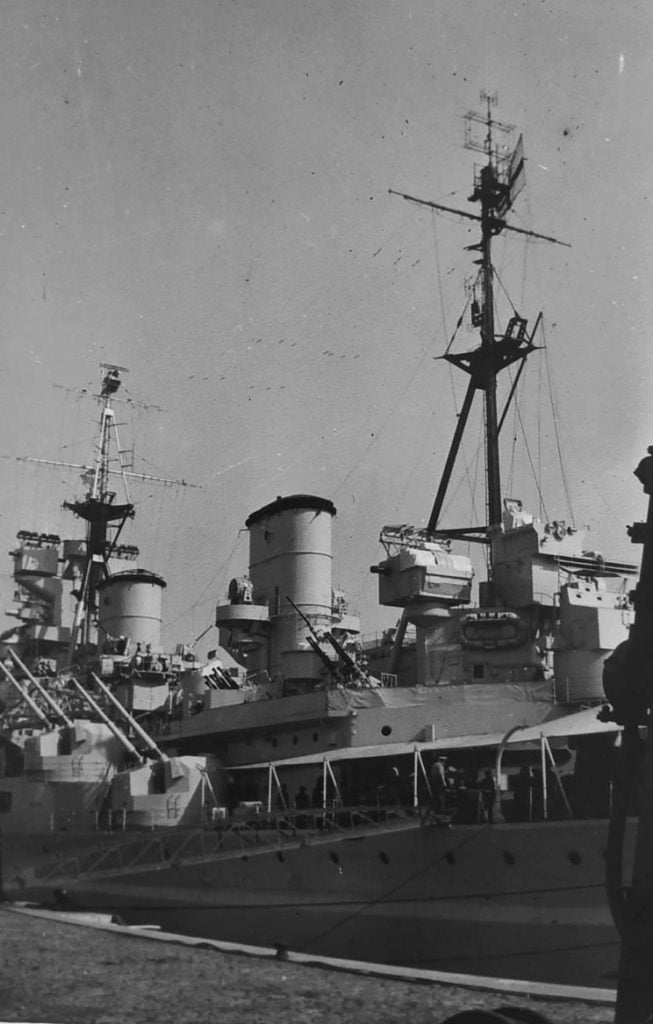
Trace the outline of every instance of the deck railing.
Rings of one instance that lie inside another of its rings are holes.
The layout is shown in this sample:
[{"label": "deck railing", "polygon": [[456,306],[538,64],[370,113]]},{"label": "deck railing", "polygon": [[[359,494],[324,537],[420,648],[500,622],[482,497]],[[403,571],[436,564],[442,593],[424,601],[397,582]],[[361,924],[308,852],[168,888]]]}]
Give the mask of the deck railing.
[{"label": "deck railing", "polygon": [[134,869],[141,870],[188,861],[199,861],[222,854],[239,854],[259,848],[276,848],[311,839],[316,840],[329,836],[392,827],[401,827],[416,821],[413,809],[394,807],[383,808],[359,806],[285,811],[270,814],[262,813],[246,819],[227,819],[206,827],[191,829],[163,829],[132,837],[37,869],[35,874],[41,882],[65,878],[79,879],[91,875],[121,873]]}]

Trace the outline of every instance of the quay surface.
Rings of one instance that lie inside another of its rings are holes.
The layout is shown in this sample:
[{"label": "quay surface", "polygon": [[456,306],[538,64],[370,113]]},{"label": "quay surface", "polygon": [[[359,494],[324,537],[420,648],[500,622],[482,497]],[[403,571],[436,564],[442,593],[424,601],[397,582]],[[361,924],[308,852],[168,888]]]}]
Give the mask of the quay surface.
[{"label": "quay surface", "polygon": [[278,1024],[300,1019],[308,1024],[387,1024],[407,1019],[413,1024],[440,1024],[454,1013],[475,1008],[491,1010],[504,1005],[529,1007],[559,1024],[609,1024],[614,1018],[614,991],[531,985],[469,978],[426,971],[410,972],[395,968],[287,954],[281,959],[273,951],[121,927],[96,914],[78,917],[0,904],[0,1022],[29,1022],[35,1024],[144,1024]]}]

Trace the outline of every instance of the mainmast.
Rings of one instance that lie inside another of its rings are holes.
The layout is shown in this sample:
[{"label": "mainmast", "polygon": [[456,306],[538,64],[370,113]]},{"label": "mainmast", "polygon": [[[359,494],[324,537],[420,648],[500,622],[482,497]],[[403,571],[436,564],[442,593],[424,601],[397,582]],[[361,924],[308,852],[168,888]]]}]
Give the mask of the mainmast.
[{"label": "mainmast", "polygon": [[[481,232],[480,241],[468,248],[479,253],[477,285],[480,302],[476,297],[476,286],[471,306],[472,324],[479,329],[480,343],[476,349],[465,353],[446,353],[442,357],[469,375],[468,385],[427,526],[427,532],[433,536],[462,537],[487,543],[502,521],[502,502],[499,445],[500,430],[527,356],[536,348],[532,341],[540,319],[532,332],[527,332],[527,320],[516,314],[511,317],[505,332],[497,334],[495,320],[492,238],[505,230],[557,243],[554,238],[508,225],[504,219],[524,185],[524,161],[521,135],[514,149],[508,146],[506,140],[513,128],[492,118],[492,108],[496,103],[496,97],[481,93],[488,110],[483,116],[470,111],[466,116],[466,148],[485,153],[486,163],[475,176],[474,189],[469,202],[480,203],[480,214],[474,214],[402,193],[392,192],[412,202],[479,222]],[[444,530],[440,528],[440,518],[452,473],[476,391],[482,391],[484,398],[486,485],[486,523],[477,527]],[[506,406],[499,415],[497,399],[497,379],[500,372],[515,362],[520,363]],[[483,125],[484,135],[478,142],[474,137],[473,125]],[[501,147],[496,143],[499,135],[502,139]]]}]

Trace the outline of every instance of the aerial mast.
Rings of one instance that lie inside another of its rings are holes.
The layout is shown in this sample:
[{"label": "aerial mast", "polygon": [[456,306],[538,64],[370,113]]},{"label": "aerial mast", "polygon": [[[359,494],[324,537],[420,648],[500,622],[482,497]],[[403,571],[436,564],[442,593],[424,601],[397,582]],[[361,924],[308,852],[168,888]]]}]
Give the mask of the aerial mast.
[{"label": "aerial mast", "polygon": [[[73,631],[73,647],[80,625],[84,632],[83,641],[88,643],[93,618],[97,610],[96,603],[97,586],[109,575],[108,561],[127,520],[134,517],[135,509],[129,498],[126,480],[123,475],[125,499],[122,503],[115,503],[116,494],[109,487],[111,436],[115,435],[119,464],[119,472],[124,469],[123,454],[118,437],[112,399],[121,386],[121,373],[128,372],[127,368],[102,362],[101,366],[104,371],[99,398],[102,404],[99,432],[94,465],[88,473],[90,488],[82,501],[64,502],[64,506],[85,521],[87,525],[86,565],[78,598],[78,610]],[[109,539],[109,526],[115,527],[115,534]]]},{"label": "aerial mast", "polygon": [[[480,331],[480,344],[475,350],[463,353],[446,352],[442,357],[469,375],[468,385],[427,525],[427,532],[433,536],[459,537],[487,543],[502,521],[502,500],[499,449],[499,436],[508,406],[514,394],[515,382],[503,410],[499,415],[497,400],[497,380],[499,373],[513,363],[519,362],[518,377],[528,356],[536,347],[533,342],[535,331],[527,332],[527,320],[516,314],[512,316],[505,331],[497,334],[494,307],[494,275],[492,263],[492,238],[504,230],[564,245],[553,237],[507,225],[505,217],[524,185],[524,163],[522,137],[513,148],[507,140],[514,128],[493,118],[492,108],[497,102],[496,96],[482,92],[481,97],[487,108],[484,114],[470,112],[466,115],[465,148],[484,153],[486,164],[476,173],[470,202],[480,203],[480,215],[390,190],[394,194],[421,205],[480,223],[481,241],[467,248],[478,253],[480,303],[475,299],[472,305],[472,324]],[[461,529],[441,529],[440,518],[452,473],[476,391],[484,392],[484,408],[486,479],[486,523],[480,526]],[[483,126],[481,139],[475,138],[474,125]]]},{"label": "aerial mast", "polygon": [[[71,511],[86,522],[86,541],[79,582],[73,592],[76,602],[70,645],[70,659],[72,663],[77,645],[91,642],[97,616],[97,593],[99,585],[111,574],[109,562],[112,557],[133,558],[138,556],[138,549],[130,544],[117,544],[124,526],[135,514],[135,507],[130,498],[128,480],[139,480],[179,486],[193,486],[182,480],[176,480],[135,472],[128,466],[125,456],[129,453],[121,446],[113,403],[130,402],[129,398],[116,397],[122,385],[122,375],[129,372],[127,368],[113,363],[100,363],[102,375],[100,393],[94,396],[99,400],[101,409],[93,463],[88,465],[36,458],[19,457],[19,461],[81,470],[86,492],[82,499],[63,503],[63,507]],[[117,500],[117,491],[112,490],[112,480],[115,476],[121,479],[123,500]]]},{"label": "aerial mast", "polygon": [[479,184],[471,197],[472,201],[479,200],[481,204],[481,215],[482,293],[483,297],[481,339],[481,349],[487,353],[484,391],[486,436],[487,514],[487,523],[491,527],[500,525],[502,516],[497,405],[497,371],[493,355],[495,339],[493,272],[491,257],[491,242],[494,225],[493,215],[495,210],[498,185],[492,152],[492,131],[491,106],[497,102],[496,98],[485,94],[487,101],[487,134],[485,142],[488,163],[481,171]]},{"label": "aerial mast", "polygon": [[[486,113],[482,115],[470,111],[465,118],[465,148],[486,154],[487,162],[475,176],[474,189],[469,201],[480,203],[481,242],[469,248],[479,250],[481,309],[473,314],[473,324],[480,328],[480,347],[466,358],[446,353],[444,358],[470,373],[469,394],[466,409],[468,415],[474,391],[481,390],[484,396],[485,452],[486,466],[486,532],[501,525],[502,517],[502,501],[499,450],[499,419],[497,407],[497,375],[506,364],[495,329],[494,294],[494,275],[492,261],[492,238],[506,227],[503,217],[523,185],[523,157],[519,162],[519,167],[513,169],[514,183],[510,185],[510,172],[506,173],[505,143],[513,130],[512,126],[501,123],[492,117],[492,108],[497,102],[497,96],[483,92],[480,97],[486,104]],[[437,528],[448,480],[441,482],[429,523],[429,531]],[[474,125],[481,125],[485,132],[480,139],[475,138]],[[500,135],[505,144],[500,148],[495,141]],[[521,139],[516,148],[521,151]]]}]

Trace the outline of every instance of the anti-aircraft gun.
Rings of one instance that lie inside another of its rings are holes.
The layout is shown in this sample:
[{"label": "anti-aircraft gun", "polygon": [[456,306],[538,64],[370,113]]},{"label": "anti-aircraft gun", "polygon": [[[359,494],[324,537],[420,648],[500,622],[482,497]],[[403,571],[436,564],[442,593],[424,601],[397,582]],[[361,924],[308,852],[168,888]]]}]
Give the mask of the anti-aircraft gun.
[{"label": "anti-aircraft gun", "polygon": [[[363,669],[336,638],[330,630],[323,630],[318,634],[309,620],[291,598],[287,596],[288,602],[309,628],[309,634],[306,638],[309,645],[321,659],[331,677],[338,683],[345,684],[355,683],[360,686],[366,687],[371,685],[369,674]],[[332,647],[338,657],[339,663],[333,663],[321,646],[321,642],[326,642]]]}]

